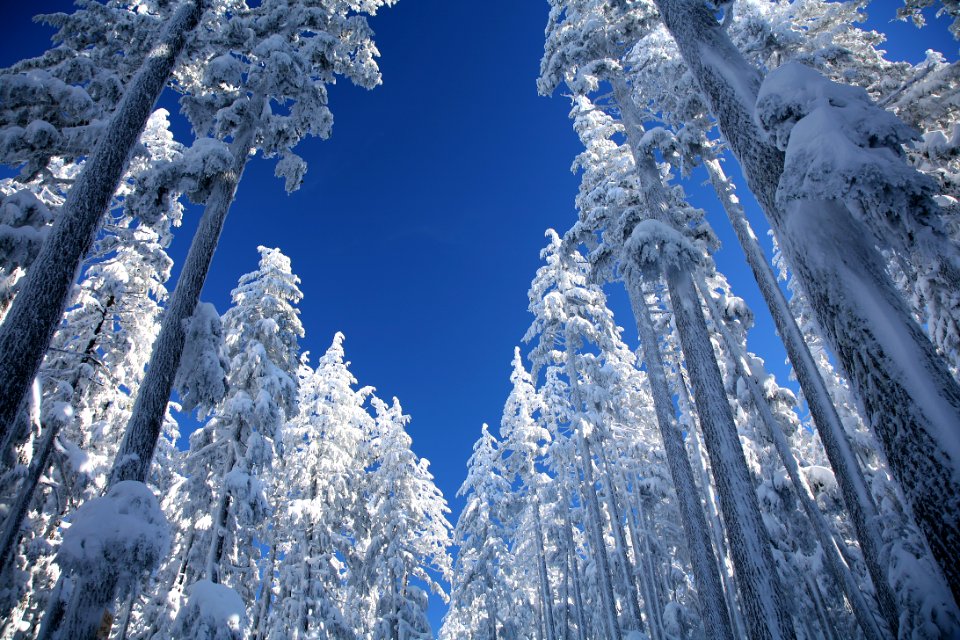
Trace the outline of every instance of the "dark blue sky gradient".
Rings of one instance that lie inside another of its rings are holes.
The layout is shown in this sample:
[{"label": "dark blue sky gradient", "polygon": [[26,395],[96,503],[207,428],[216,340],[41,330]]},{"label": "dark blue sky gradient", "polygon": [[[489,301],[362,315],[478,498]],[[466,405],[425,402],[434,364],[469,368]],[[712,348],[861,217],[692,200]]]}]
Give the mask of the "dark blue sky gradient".
[{"label": "dark blue sky gradient", "polygon": [[[416,453],[432,461],[432,471],[452,507],[454,523],[463,502],[454,496],[465,475],[465,464],[484,421],[496,429],[509,387],[510,358],[531,320],[526,310],[528,285],[538,265],[546,227],[564,231],[577,219],[573,202],[579,180],[568,170],[580,147],[567,116],[569,102],[562,96],[539,98],[535,88],[547,14],[547,2],[522,0],[402,0],[373,19],[385,83],[371,92],[340,83],[330,91],[335,125],[330,141],[307,140],[298,151],[310,164],[303,188],[288,197],[273,173],[273,162],[257,159],[248,165],[202,296],[224,313],[238,276],[257,267],[256,245],[277,246],[290,256],[306,297],[300,307],[307,337],[301,343],[317,360],[338,330],[346,333],[345,349],[360,385],[374,385],[382,398],[397,396],[413,420],[410,427]],[[705,208],[725,246],[716,257],[721,269],[758,315],[750,348],[763,356],[782,384],[786,382],[785,355],[724,215],[698,172],[686,185],[694,203]],[[71,10],[69,0],[3,1],[4,38],[0,39],[0,67],[46,49],[51,29],[29,22],[34,13]],[[869,26],[890,34],[890,57],[918,62],[926,48],[939,49],[955,60],[957,46],[946,31],[946,20],[933,20],[923,32],[893,19],[898,1],[879,0],[871,4]],[[637,345],[629,308],[620,287],[610,287],[611,305],[630,345]],[[198,215],[192,208],[171,249],[177,270],[185,255]],[[189,131],[176,113],[175,97],[166,96],[161,103],[172,112],[177,139],[189,143]],[[759,236],[768,229],[742,185]],[[433,598],[430,616],[436,630],[444,608]]]}]

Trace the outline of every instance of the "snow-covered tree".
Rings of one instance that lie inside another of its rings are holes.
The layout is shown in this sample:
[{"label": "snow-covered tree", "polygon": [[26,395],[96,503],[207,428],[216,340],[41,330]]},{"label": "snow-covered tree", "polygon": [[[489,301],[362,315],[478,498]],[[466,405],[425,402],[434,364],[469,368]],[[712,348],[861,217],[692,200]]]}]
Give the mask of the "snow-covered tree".
[{"label": "snow-covered tree", "polygon": [[299,278],[292,273],[289,259],[278,250],[258,247],[261,256],[258,270],[241,277],[238,286],[232,292],[233,305],[224,316],[225,343],[230,367],[227,396],[205,428],[211,434],[211,443],[221,449],[216,466],[211,469],[216,487],[216,501],[213,505],[209,544],[203,575],[212,582],[226,584],[252,601],[251,589],[256,577],[253,541],[268,509],[261,473],[270,466],[282,424],[296,409],[296,375],[299,339],[304,335],[295,304],[300,301]]},{"label": "snow-covered tree", "polygon": [[[68,301],[78,268],[92,246],[102,217],[107,209],[130,159],[131,153],[147,122],[156,100],[168,80],[174,65],[202,11],[200,0],[182,0],[169,18],[158,15],[132,36],[142,52],[132,60],[142,60],[132,77],[119,74],[105,79],[95,72],[97,54],[74,66],[81,74],[72,81],[90,85],[92,91],[116,89],[119,80],[124,91],[108,121],[95,137],[92,131],[85,132],[91,145],[82,151],[90,154],[68,193],[58,216],[22,284],[20,294],[9,309],[0,328],[0,387],[3,391],[0,401],[0,440],[4,439],[50,343]],[[14,144],[24,135],[30,147],[42,147],[57,137],[57,130],[52,124],[29,113],[36,103],[30,91],[25,91],[6,114],[22,120],[6,128],[7,133],[17,133],[17,124],[27,124],[25,129],[5,142]],[[39,73],[30,78],[17,77],[12,82],[39,83],[39,93],[49,95],[64,94],[71,109],[64,110],[64,114],[84,120],[100,115],[84,90],[73,87],[65,80]],[[97,34],[110,29],[112,20],[105,21],[94,11],[85,15],[82,24]],[[58,102],[46,105],[59,110]],[[143,42],[152,43],[144,52]],[[114,54],[100,50],[99,56]],[[36,169],[32,167],[26,171],[30,176]],[[77,54],[68,50],[67,57]]]},{"label": "snow-covered tree", "polygon": [[297,189],[307,168],[304,161],[292,151],[302,138],[309,136],[328,137],[333,123],[325,88],[340,75],[369,90],[381,82],[375,59],[378,53],[365,17],[395,0],[377,0],[358,2],[266,0],[250,10],[242,6],[229,15],[225,25],[218,24],[209,39],[194,46],[190,60],[177,72],[176,84],[183,93],[182,108],[197,133],[202,136],[192,166],[172,166],[153,185],[159,194],[186,180],[206,205],[154,347],[148,374],[136,404],[113,476],[114,480],[143,477],[147,471],[162,418],[163,407],[170,394],[185,339],[181,322],[193,313],[236,190],[248,160],[258,149],[267,157],[279,157],[276,174],[285,178],[288,192]]},{"label": "snow-covered tree", "polygon": [[455,528],[453,542],[459,549],[454,567],[450,609],[444,622],[444,629],[455,624],[461,625],[457,633],[479,640],[495,640],[504,636],[504,629],[509,624],[501,620],[501,616],[511,613],[511,586],[508,580],[511,560],[506,538],[506,530],[502,509],[511,488],[499,469],[501,461],[495,437],[489,433],[487,425],[483,425],[480,439],[474,444],[473,453],[467,464],[467,477],[457,494],[466,497],[467,502]]},{"label": "snow-covered tree", "polygon": [[177,488],[175,554],[154,587],[160,590],[144,624],[170,638],[172,617],[183,612],[175,597],[202,579],[234,590],[248,607],[253,607],[257,584],[259,551],[256,541],[262,538],[270,510],[265,485],[283,425],[297,410],[298,340],[304,335],[296,304],[300,301],[299,278],[292,273],[290,260],[278,250],[259,246],[260,259],[258,269],[242,276],[232,294],[233,306],[223,315],[223,334],[229,369],[226,386],[229,391],[208,422],[192,435],[184,473],[187,479]]},{"label": "snow-covered tree", "polygon": [[449,581],[452,563],[448,554],[451,526],[446,517],[449,509],[428,468],[429,462],[416,456],[410,448],[411,440],[405,428],[409,421],[396,398],[390,405],[375,397],[370,401],[376,413],[373,439],[370,444],[373,463],[368,476],[369,541],[365,551],[363,575],[359,577],[368,591],[374,622],[369,635],[375,640],[427,640],[433,635],[426,615],[428,595],[424,588],[430,589],[446,601],[447,597],[437,577]]},{"label": "snow-covered tree", "polygon": [[361,538],[357,528],[364,520],[364,491],[369,439],[373,430],[373,420],[364,407],[371,388],[356,389],[357,382],[344,359],[343,334],[338,333],[314,371],[304,360],[300,371],[299,413],[285,426],[276,495],[278,499],[274,543],[282,554],[277,570],[277,597],[264,623],[264,638],[308,638],[320,635],[331,638],[351,638],[360,625],[359,610],[349,599],[347,573],[356,562]]},{"label": "snow-covered tree", "polygon": [[[656,0],[657,8],[689,67],[778,238],[782,252],[807,293],[815,315],[840,364],[854,386],[868,422],[877,433],[888,461],[956,597],[960,587],[953,561],[960,539],[955,536],[960,505],[943,503],[960,495],[953,470],[958,459],[951,425],[960,420],[960,388],[891,283],[871,234],[846,201],[826,200],[818,193],[804,192],[786,202],[777,199],[778,187],[785,170],[785,157],[754,120],[756,101],[762,82],[761,73],[745,59],[706,6],[685,0]],[[860,152],[850,158],[856,161],[865,157]]]}]

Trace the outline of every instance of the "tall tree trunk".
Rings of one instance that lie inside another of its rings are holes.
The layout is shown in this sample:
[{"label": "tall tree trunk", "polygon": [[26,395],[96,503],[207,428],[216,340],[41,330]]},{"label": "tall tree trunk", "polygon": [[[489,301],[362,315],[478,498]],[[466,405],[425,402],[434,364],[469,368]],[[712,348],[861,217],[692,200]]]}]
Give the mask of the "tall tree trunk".
[{"label": "tall tree trunk", "polygon": [[781,244],[781,249],[807,295],[819,325],[862,404],[866,418],[882,445],[892,472],[899,483],[956,600],[960,600],[960,486],[960,387],[923,331],[911,317],[902,298],[891,283],[871,237],[842,203],[836,201],[798,200],[781,209],[775,200],[784,165],[784,154],[773,147],[752,118],[761,79],[760,73],[743,57],[705,5],[695,0],[654,0],[665,23],[707,99],[725,137],[743,169],[750,188],[758,200]]},{"label": "tall tree trunk", "polygon": [[616,611],[616,601],[613,586],[612,574],[601,524],[602,516],[597,495],[596,480],[593,471],[593,462],[589,444],[578,428],[575,437],[581,454],[584,479],[582,490],[583,498],[588,510],[586,526],[590,534],[598,573],[597,577],[604,609],[604,618],[607,625],[609,637],[618,640],[623,638]]},{"label": "tall tree trunk", "polygon": [[722,337],[722,342],[735,366],[736,373],[743,379],[778,454],[786,470],[798,500],[813,529],[826,561],[825,565],[835,583],[846,596],[866,640],[883,640],[888,637],[897,637],[882,632],[876,620],[848,566],[844,564],[835,544],[831,530],[816,504],[815,499],[801,475],[797,462],[776,418],[773,414],[764,395],[740,346],[735,340],[724,323],[719,309],[702,278],[698,282],[702,296],[710,311],[714,324]]},{"label": "tall tree trunk", "polygon": [[896,637],[899,624],[899,606],[887,576],[887,562],[883,555],[883,543],[877,526],[870,524],[879,522],[879,512],[851,446],[839,415],[784,295],[740,204],[733,195],[733,185],[724,173],[719,158],[705,158],[704,163],[713,186],[729,219],[771,314],[803,393],[836,478],[875,590],[880,612],[892,634]]},{"label": "tall tree trunk", "polygon": [[826,640],[840,640],[829,617],[818,586],[815,579],[808,575],[803,579],[811,596],[823,635]]},{"label": "tall tree trunk", "polygon": [[636,509],[628,508],[628,521],[631,537],[638,560],[643,595],[650,625],[652,640],[662,640],[664,633],[661,615],[662,603],[657,596],[653,575],[653,556],[649,543],[649,532],[645,524],[640,522],[642,509],[642,497],[638,495],[635,500]]},{"label": "tall tree trunk", "polygon": [[[272,602],[273,590],[272,592],[273,579],[273,575],[276,559],[276,541],[272,540],[270,546],[270,553],[267,567],[262,580],[262,586],[256,613],[255,618],[251,626],[253,640],[264,640],[266,636],[267,622]],[[303,621],[303,631],[307,632],[306,620]],[[302,594],[304,599],[309,598],[309,594]],[[309,562],[306,569],[309,571]]]},{"label": "tall tree trunk", "polygon": [[717,489],[734,563],[735,576],[749,636],[753,639],[792,639],[794,635],[790,616],[783,597],[771,550],[769,535],[763,524],[756,493],[748,470],[700,304],[689,272],[671,266],[667,274],[667,282],[679,337],[693,388],[694,397]]},{"label": "tall tree trunk", "polygon": [[[164,313],[144,379],[141,383],[130,419],[112,469],[110,480],[111,485],[122,480],[145,480],[161,430],[165,411],[179,366],[185,340],[184,321],[193,315],[227,216],[252,148],[256,132],[251,119],[231,145],[234,165],[232,170],[217,176],[189,250],[175,290]],[[254,98],[250,111],[259,114],[264,104],[263,98]]]},{"label": "tall tree trunk", "polygon": [[[572,424],[582,461],[581,465],[584,478],[582,486],[583,497],[588,509],[587,526],[593,540],[593,548],[600,575],[598,579],[605,610],[605,618],[609,627],[608,632],[613,640],[621,640],[622,633],[617,616],[612,574],[602,529],[602,515],[597,495],[596,480],[593,471],[593,458],[589,442],[583,434],[581,425]],[[565,367],[574,409],[574,421],[578,420],[583,407],[583,401],[579,388],[579,379],[574,360],[574,353],[567,351],[565,359]],[[575,340],[568,334],[566,344],[574,344]]]},{"label": "tall tree trunk", "polygon": [[202,0],[183,0],[127,88],[105,132],[86,162],[70,191],[55,223],[23,281],[23,286],[0,327],[0,442],[6,441],[17,410],[29,389],[62,316],[82,261],[92,246],[99,224],[118,186],[132,151],[190,33],[199,21],[204,4]]},{"label": "tall tree trunk", "polygon": [[211,533],[210,546],[208,550],[204,574],[206,579],[216,584],[220,584],[220,566],[224,549],[226,529],[229,517],[231,502],[231,497],[227,487],[226,476],[235,469],[237,463],[235,449],[235,444],[239,439],[239,428],[238,424],[233,441],[228,448],[228,453],[220,479],[220,486],[221,494],[214,513],[210,529]]},{"label": "tall tree trunk", "polygon": [[[735,566],[737,584],[750,638],[754,640],[771,639],[792,640],[794,633],[791,620],[780,586],[770,546],[769,535],[764,527],[757,499],[715,357],[705,319],[688,266],[665,264],[663,268],[677,330],[693,389],[696,406],[719,496]],[[641,152],[638,136],[642,134],[642,123],[631,100],[628,89],[623,81],[614,81],[614,93],[623,116],[626,132],[647,207],[654,219],[669,225],[669,199],[654,157],[648,152]],[[626,268],[628,272],[638,268],[628,262]]]},{"label": "tall tree trunk", "polygon": [[[690,439],[694,456],[697,462],[696,468],[709,516],[710,531],[718,561],[717,570],[721,577],[728,610],[731,615],[731,621],[736,638],[746,637],[744,623],[739,608],[733,583],[733,577],[728,569],[732,565],[725,539],[725,534],[719,513],[715,491],[710,482],[707,464],[700,441],[700,432],[692,425]],[[679,404],[688,415],[692,415],[692,402],[685,382],[678,371]]]},{"label": "tall tree trunk", "polygon": [[717,571],[717,561],[711,548],[707,525],[693,473],[680,430],[675,419],[675,411],[663,364],[659,346],[641,284],[629,276],[625,283],[639,333],[648,380],[651,388],[659,431],[677,496],[678,504],[697,589],[699,608],[705,626],[719,640],[733,640],[734,632],[724,600],[720,577]]}]

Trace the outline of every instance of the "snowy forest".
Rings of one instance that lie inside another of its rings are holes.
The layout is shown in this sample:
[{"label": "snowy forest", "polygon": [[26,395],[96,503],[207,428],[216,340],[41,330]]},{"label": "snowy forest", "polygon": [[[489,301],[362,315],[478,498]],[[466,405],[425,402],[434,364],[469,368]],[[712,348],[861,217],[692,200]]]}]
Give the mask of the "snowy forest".
[{"label": "snowy forest", "polygon": [[[71,10],[38,17],[54,37],[46,51],[0,70],[0,640],[180,639],[559,640],[921,640],[960,637],[960,62],[931,48],[917,64],[888,57],[884,35],[863,25],[870,0],[541,0],[542,58],[528,89],[567,112],[579,151],[567,158],[580,190],[542,236],[539,269],[519,275],[528,283],[527,329],[517,333],[498,425],[483,424],[452,496],[445,497],[388,382],[357,379],[348,356],[351,327],[320,338],[321,354],[305,349],[304,285],[284,249],[258,245],[222,312],[201,297],[249,164],[266,160],[289,194],[304,186],[311,139],[332,136],[337,82],[376,92],[384,81],[372,22],[397,0],[77,0]],[[719,226],[728,226],[786,355],[788,376],[778,381],[754,337],[755,313],[718,265]],[[904,0],[889,11],[923,38],[932,14],[960,40],[960,7],[955,0]],[[177,263],[170,246],[187,228],[189,248]],[[451,415],[446,428],[477,436],[477,427]],[[692,190],[710,190],[715,211],[694,203]],[[322,209],[297,232],[322,234]],[[630,304],[614,317],[614,295]]]}]

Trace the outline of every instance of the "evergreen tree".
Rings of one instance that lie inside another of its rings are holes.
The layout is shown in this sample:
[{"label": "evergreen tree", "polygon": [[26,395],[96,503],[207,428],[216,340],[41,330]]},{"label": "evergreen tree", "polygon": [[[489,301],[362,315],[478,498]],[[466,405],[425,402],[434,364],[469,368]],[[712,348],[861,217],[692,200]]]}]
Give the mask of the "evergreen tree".
[{"label": "evergreen tree", "polygon": [[279,595],[268,616],[264,638],[307,638],[321,635],[332,638],[350,638],[359,625],[358,612],[348,598],[349,569],[354,562],[360,538],[357,528],[366,507],[363,498],[368,444],[373,424],[363,405],[372,389],[355,389],[357,383],[344,359],[343,334],[338,334],[313,371],[305,362],[301,363],[299,412],[284,429],[283,445],[284,451],[279,467],[278,498],[274,543],[282,552],[277,573]]},{"label": "evergreen tree", "polygon": [[452,563],[446,549],[450,544],[450,525],[446,518],[449,509],[441,493],[434,484],[427,460],[418,458],[410,449],[411,439],[405,429],[410,417],[404,415],[397,399],[390,405],[374,397],[370,402],[376,411],[374,433],[371,449],[374,462],[368,476],[369,489],[368,504],[370,523],[370,537],[366,552],[363,581],[370,593],[374,621],[369,633],[374,640],[398,640],[429,639],[432,634],[426,614],[428,596],[421,584],[447,601],[447,597],[435,575],[449,581]]},{"label": "evergreen tree", "polygon": [[194,130],[206,137],[196,145],[203,163],[216,164],[216,170],[173,167],[153,184],[160,194],[184,178],[204,173],[197,198],[206,204],[152,353],[149,373],[138,397],[112,480],[145,476],[157,437],[164,405],[170,394],[184,342],[182,322],[193,313],[240,179],[251,154],[258,149],[267,157],[279,157],[276,174],[285,178],[288,192],[299,187],[307,165],[292,150],[306,135],[329,136],[333,117],[327,105],[327,87],[339,74],[368,89],[381,83],[375,57],[378,53],[365,17],[393,0],[354,3],[269,0],[248,11],[242,7],[214,30],[210,39],[195,47],[194,55],[177,75],[177,85],[185,94],[181,102]]},{"label": "evergreen tree", "polygon": [[511,587],[508,579],[511,560],[507,543],[502,507],[512,488],[499,471],[500,461],[496,439],[489,433],[487,425],[483,425],[480,439],[474,444],[473,453],[467,464],[467,476],[457,495],[466,497],[467,502],[454,530],[453,542],[459,549],[454,566],[450,610],[444,622],[444,633],[451,633],[452,621],[456,620],[461,626],[457,633],[479,640],[495,640],[502,637],[508,623],[500,618],[511,615]]},{"label": "evergreen tree", "polygon": [[[691,70],[777,236],[785,257],[810,297],[811,306],[841,366],[853,384],[870,426],[875,429],[891,467],[956,598],[960,588],[951,560],[956,554],[956,504],[944,506],[944,499],[955,501],[960,491],[953,479],[956,456],[950,453],[951,425],[960,420],[960,388],[917,324],[909,316],[905,305],[886,275],[882,259],[871,242],[869,234],[844,203],[809,194],[784,204],[777,199],[777,190],[785,166],[784,153],[770,142],[752,117],[762,78],[759,72],[742,56],[706,6],[684,0],[657,0],[657,8]],[[805,250],[816,245],[817,252]]]}]

